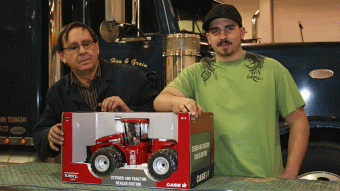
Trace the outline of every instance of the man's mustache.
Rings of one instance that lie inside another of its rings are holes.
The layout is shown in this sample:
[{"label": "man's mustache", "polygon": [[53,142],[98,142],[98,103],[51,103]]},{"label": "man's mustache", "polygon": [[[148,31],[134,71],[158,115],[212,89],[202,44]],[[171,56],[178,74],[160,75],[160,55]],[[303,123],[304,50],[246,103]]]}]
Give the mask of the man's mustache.
[{"label": "man's mustache", "polygon": [[218,46],[222,45],[224,43],[230,45],[232,45],[232,42],[231,42],[226,39],[222,39],[217,45]]}]

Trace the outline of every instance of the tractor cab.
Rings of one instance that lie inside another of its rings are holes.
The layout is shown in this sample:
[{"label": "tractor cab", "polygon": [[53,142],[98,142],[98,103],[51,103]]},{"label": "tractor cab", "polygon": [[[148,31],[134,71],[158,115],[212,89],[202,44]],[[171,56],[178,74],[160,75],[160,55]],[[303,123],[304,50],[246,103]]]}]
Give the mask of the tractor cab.
[{"label": "tractor cab", "polygon": [[125,132],[124,135],[124,141],[126,145],[137,145],[142,141],[147,139],[148,137],[148,131],[149,119],[129,118],[125,118],[120,121],[123,123],[123,124]]}]

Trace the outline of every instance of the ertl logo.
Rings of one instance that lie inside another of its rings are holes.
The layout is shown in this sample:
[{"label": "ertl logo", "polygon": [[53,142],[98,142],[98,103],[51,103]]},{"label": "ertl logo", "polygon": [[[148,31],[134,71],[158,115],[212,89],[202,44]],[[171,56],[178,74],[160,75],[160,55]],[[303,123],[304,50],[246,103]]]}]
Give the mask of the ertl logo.
[{"label": "ertl logo", "polygon": [[70,178],[70,180],[77,180],[78,178],[78,173],[65,173],[65,177],[68,178]]}]

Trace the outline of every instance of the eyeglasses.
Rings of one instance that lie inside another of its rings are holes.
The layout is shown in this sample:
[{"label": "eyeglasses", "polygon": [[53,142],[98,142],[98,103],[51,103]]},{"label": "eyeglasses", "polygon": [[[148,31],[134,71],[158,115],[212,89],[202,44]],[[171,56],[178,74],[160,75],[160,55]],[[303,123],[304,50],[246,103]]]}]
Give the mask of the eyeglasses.
[{"label": "eyeglasses", "polygon": [[84,41],[80,44],[82,45],[80,45],[76,43],[71,44],[71,45],[66,48],[63,49],[67,49],[69,52],[74,53],[78,53],[80,49],[80,46],[84,46],[82,47],[87,50],[93,47],[94,43],[92,40],[87,40],[89,41]]}]

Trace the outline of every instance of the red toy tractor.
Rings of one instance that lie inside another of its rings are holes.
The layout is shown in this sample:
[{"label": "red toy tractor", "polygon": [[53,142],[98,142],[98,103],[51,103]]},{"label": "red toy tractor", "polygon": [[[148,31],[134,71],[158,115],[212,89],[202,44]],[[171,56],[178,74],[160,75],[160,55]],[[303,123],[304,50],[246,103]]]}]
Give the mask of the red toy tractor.
[{"label": "red toy tractor", "polygon": [[91,155],[90,160],[92,171],[99,177],[105,177],[110,176],[115,169],[126,166],[131,168],[131,165],[142,165],[143,163],[147,163],[150,175],[155,179],[159,181],[164,180],[170,177],[172,173],[176,171],[178,167],[178,143],[174,140],[148,139],[148,131],[149,119],[125,118],[120,120],[124,127],[123,133],[116,134],[103,137],[96,140],[96,145],[89,146]]}]

